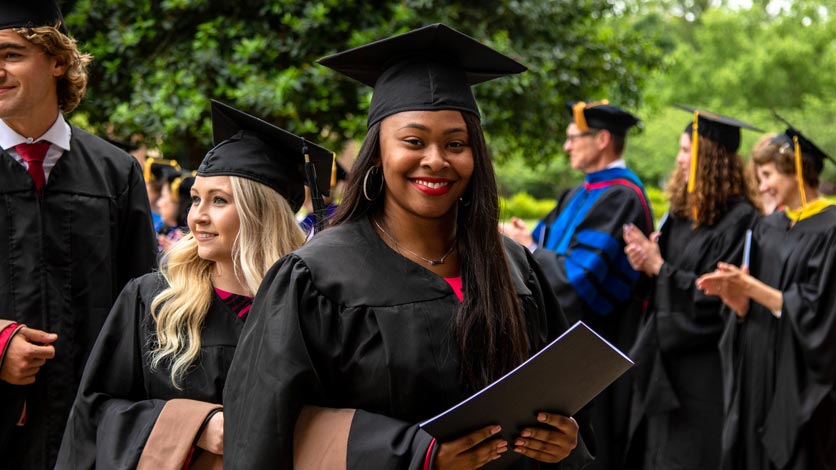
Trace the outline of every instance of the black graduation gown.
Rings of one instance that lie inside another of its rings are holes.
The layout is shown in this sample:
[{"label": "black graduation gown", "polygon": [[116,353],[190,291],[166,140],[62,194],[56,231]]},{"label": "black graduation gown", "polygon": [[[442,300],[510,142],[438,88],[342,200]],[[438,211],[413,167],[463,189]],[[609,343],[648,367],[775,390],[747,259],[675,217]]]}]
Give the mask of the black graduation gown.
[{"label": "black graduation gown", "polygon": [[[648,292],[648,278],[632,270],[624,254],[623,225],[632,223],[648,236],[653,229],[652,215],[640,182],[629,170],[614,168],[587,175],[586,182],[564,193],[553,211],[547,215],[535,231],[541,240],[547,240],[554,230],[566,231],[567,227],[552,225],[566,213],[571,217],[581,217],[571,236],[566,254],[561,254],[546,247],[536,249],[532,256],[541,266],[570,323],[580,319],[625,353],[633,346]],[[632,384],[632,371],[628,371],[593,400],[592,414],[598,450],[595,463],[589,468],[597,470],[621,469],[628,437],[629,414]],[[573,253],[583,253],[582,257],[589,259],[589,253],[598,259],[583,277],[592,287],[584,297],[572,283],[577,277],[568,272],[566,259],[573,257]],[[589,303],[589,297],[600,303],[604,298],[611,307],[604,312],[596,312]],[[612,182],[612,178],[630,181],[634,185],[617,184],[589,190],[590,185]],[[586,192],[587,201],[577,206],[572,205],[580,192]],[[584,234],[597,234],[606,236],[584,237]]]},{"label": "black graduation gown", "polygon": [[722,469],[766,470],[771,469],[836,469],[836,305],[836,207],[832,206],[790,228],[790,221],[782,210],[765,218],[754,229],[751,272],[757,278],[782,292],[783,304],[780,319],[775,318],[766,308],[754,302],[750,302],[750,311],[741,323],[731,314],[721,341],[724,393],[728,409],[723,431]]},{"label": "black graduation gown", "polygon": [[[0,381],[0,439],[3,457],[0,461],[0,468],[48,469],[53,467],[63,430],[88,354],[115,299],[127,281],[150,271],[156,261],[156,245],[142,172],[136,160],[114,146],[76,127],[72,127],[71,150],[64,153],[51,172],[41,198],[36,194],[32,180],[25,169],[7,153],[0,154],[0,261],[0,317],[58,334],[55,358],[46,362],[31,386],[16,386]],[[26,425],[21,427],[14,426],[26,401]]]},{"label": "black graduation gown", "polygon": [[[635,387],[631,416],[631,456],[643,460],[642,469],[715,469],[719,467],[721,433],[723,414],[720,363],[718,345],[727,314],[719,297],[706,295],[696,288],[695,281],[701,275],[715,270],[718,262],[741,263],[746,230],[752,227],[759,215],[756,209],[747,201],[732,201],[724,216],[711,227],[694,227],[691,219],[672,216],[662,225],[659,244],[664,263],[655,281],[648,315],[644,318],[638,340],[629,355],[638,363],[634,371]],[[631,458],[630,468],[639,468],[638,460]]]},{"label": "black graduation gown", "polygon": [[150,350],[156,340],[155,324],[149,308],[154,297],[167,285],[160,273],[152,273],[130,282],[120,295],[93,349],[69,418],[58,458],[56,469],[135,469],[150,433],[167,400],[185,398],[220,404],[227,375],[244,322],[215,295],[201,332],[200,357],[181,382],[182,391],[172,386],[169,367],[150,368]]},{"label": "black graduation gown", "polygon": [[[416,425],[472,394],[459,380],[459,355],[452,332],[452,319],[459,302],[450,286],[439,276],[394,252],[380,239],[366,219],[328,229],[300,249],[279,261],[265,278],[249,316],[225,391],[225,469],[292,468],[293,429],[302,405],[357,409],[348,438],[347,469],[421,469],[431,437]],[[539,350],[568,327],[559,306],[526,251],[518,244],[505,240],[513,278],[526,318],[532,350]],[[578,417],[582,433],[589,438],[591,432],[585,419]],[[525,463],[513,468],[539,468],[536,462],[524,458]],[[580,468],[581,462],[570,465],[541,468]],[[572,457],[583,461],[581,444]]]}]

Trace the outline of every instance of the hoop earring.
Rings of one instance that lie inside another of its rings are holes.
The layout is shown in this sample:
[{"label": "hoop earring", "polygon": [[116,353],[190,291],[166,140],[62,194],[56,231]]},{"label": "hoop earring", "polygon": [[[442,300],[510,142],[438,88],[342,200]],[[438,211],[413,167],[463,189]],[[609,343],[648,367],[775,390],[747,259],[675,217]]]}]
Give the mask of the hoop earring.
[{"label": "hoop earring", "polygon": [[367,188],[367,184],[370,177],[372,173],[377,174],[379,170],[379,168],[375,166],[370,166],[366,172],[363,181],[363,193],[365,198],[370,202],[374,200],[379,196],[383,189],[383,183],[381,182],[380,186],[376,193],[374,197],[370,197]]}]

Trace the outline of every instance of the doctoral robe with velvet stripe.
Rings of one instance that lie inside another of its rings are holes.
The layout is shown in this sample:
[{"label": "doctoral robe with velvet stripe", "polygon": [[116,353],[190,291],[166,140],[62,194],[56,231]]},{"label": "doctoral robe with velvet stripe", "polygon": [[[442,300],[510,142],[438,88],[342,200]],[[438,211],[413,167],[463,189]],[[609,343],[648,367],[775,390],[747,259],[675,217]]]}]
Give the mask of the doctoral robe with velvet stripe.
[{"label": "doctoral robe with velvet stripe", "polygon": [[[130,279],[149,272],[156,263],[156,239],[153,232],[149,206],[141,169],[134,158],[103,140],[72,126],[71,150],[64,152],[52,170],[40,196],[36,193],[32,179],[25,168],[6,152],[0,152],[0,318],[58,334],[54,356],[41,368],[33,385],[19,386],[0,381],[0,397],[4,410],[0,415],[0,439],[3,451],[0,468],[52,469],[72,402],[89,352],[112,305],[122,288]],[[26,402],[26,425],[15,426]]]},{"label": "doctoral robe with velvet stripe", "polygon": [[722,468],[756,470],[790,469],[836,469],[836,207],[831,207],[790,227],[790,221],[782,210],[759,221],[754,230],[751,258],[751,275],[781,291],[783,299],[780,319],[752,300],[746,319],[739,322],[734,314],[729,315],[721,342],[724,394],[727,409],[723,432]]},{"label": "doctoral robe with velvet stripe", "polygon": [[[201,354],[182,380],[180,389],[175,388],[171,381],[169,367],[164,365],[156,369],[150,367],[150,353],[156,341],[156,325],[150,310],[151,301],[167,284],[159,273],[153,273],[131,281],[121,293],[91,353],[69,418],[58,458],[57,469],[77,470],[88,469],[134,469],[163,408],[171,399],[188,399],[221,405],[227,375],[244,321],[215,294],[201,331]],[[192,442],[196,436],[192,434],[170,437]]]},{"label": "doctoral robe with velvet stripe", "polygon": [[713,225],[694,228],[691,218],[670,216],[660,228],[659,246],[664,263],[654,282],[648,312],[643,320],[638,339],[630,353],[636,364],[634,375],[636,391],[633,397],[631,423],[635,456],[644,460],[641,466],[635,460],[628,466],[645,469],[715,469],[719,467],[723,406],[718,343],[729,312],[718,297],[705,295],[694,283],[700,275],[715,271],[718,262],[741,264],[746,231],[752,227],[759,216],[758,210],[747,201],[735,197],[721,218]]},{"label": "doctoral robe with velvet stripe", "polygon": [[[532,234],[539,247],[532,254],[542,268],[570,323],[582,320],[625,353],[634,343],[645,297],[647,278],[631,268],[624,252],[623,224],[633,224],[647,235],[653,230],[652,214],[647,196],[638,177],[627,168],[611,168],[585,175],[585,182],[560,196],[557,207],[538,224]],[[623,450],[626,444],[631,385],[629,371],[594,400],[593,421],[600,451],[593,468],[597,469],[622,468]]]},{"label": "doctoral robe with velvet stripe", "polygon": [[[417,426],[474,393],[460,379],[460,362],[452,322],[460,302],[445,279],[396,253],[383,242],[366,219],[327,229],[293,253],[280,260],[266,276],[245,326],[225,390],[225,464],[228,469],[293,468],[293,429],[303,405],[359,409],[352,419],[347,445],[347,469],[369,469],[422,469],[431,437]],[[539,350],[568,327],[562,311],[524,248],[506,239],[512,281],[524,313],[532,352]],[[567,462],[554,466],[540,465],[526,458],[512,468],[581,468],[586,450],[582,442]],[[581,437],[591,438],[588,422],[579,414]]]}]

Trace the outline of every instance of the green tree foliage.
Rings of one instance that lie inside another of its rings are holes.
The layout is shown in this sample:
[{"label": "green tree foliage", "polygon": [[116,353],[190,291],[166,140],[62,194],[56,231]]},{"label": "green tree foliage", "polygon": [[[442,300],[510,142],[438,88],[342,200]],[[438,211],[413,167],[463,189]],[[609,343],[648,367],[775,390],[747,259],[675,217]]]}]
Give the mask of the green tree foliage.
[{"label": "green tree foliage", "polygon": [[[761,0],[746,10],[727,7],[704,8],[687,17],[673,2],[662,2],[663,7],[639,5],[631,18],[623,18],[638,29],[659,36],[658,42],[665,52],[665,58],[658,72],[648,79],[642,106],[638,111],[644,120],[644,130],[628,144],[627,160],[648,184],[661,184],[672,169],[680,135],[691,116],[671,107],[672,102],[698,106],[747,121],[769,132],[782,132],[786,126],[772,116],[775,109],[831,154],[836,154],[836,135],[831,130],[836,114],[836,48],[836,11],[829,11],[816,2],[801,1],[773,2]],[[740,153],[746,157],[761,133],[744,131]],[[836,170],[831,164],[825,168],[824,179],[833,181]]]},{"label": "green tree foliage", "polygon": [[194,164],[210,145],[209,98],[219,99],[252,112],[294,132],[324,140],[332,147],[363,136],[370,90],[315,64],[316,58],[436,21],[447,23],[515,57],[530,68],[530,73],[476,87],[477,98],[485,111],[483,121],[499,159],[514,155],[529,161],[547,161],[559,151],[566,119],[561,107],[566,100],[614,93],[624,102],[636,104],[647,72],[657,61],[654,46],[637,33],[602,20],[612,16],[612,5],[607,0],[490,0],[449,2],[426,0],[376,1],[338,0],[74,0],[66,17],[73,35],[95,56],[88,95],[80,108],[94,130],[124,138],[137,135],[187,163]]}]

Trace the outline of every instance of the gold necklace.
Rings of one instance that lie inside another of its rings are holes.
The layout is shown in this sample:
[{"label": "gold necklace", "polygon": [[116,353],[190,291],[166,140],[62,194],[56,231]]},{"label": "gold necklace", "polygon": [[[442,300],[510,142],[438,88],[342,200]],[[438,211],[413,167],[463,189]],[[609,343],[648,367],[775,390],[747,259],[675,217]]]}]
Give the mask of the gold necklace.
[{"label": "gold necklace", "polygon": [[455,249],[456,244],[454,242],[446,253],[440,259],[428,259],[409,249],[403,246],[378,223],[377,220],[373,220],[374,223],[379,230],[390,239],[395,246],[400,250],[405,251],[419,258],[432,266],[443,264],[447,258]]}]

